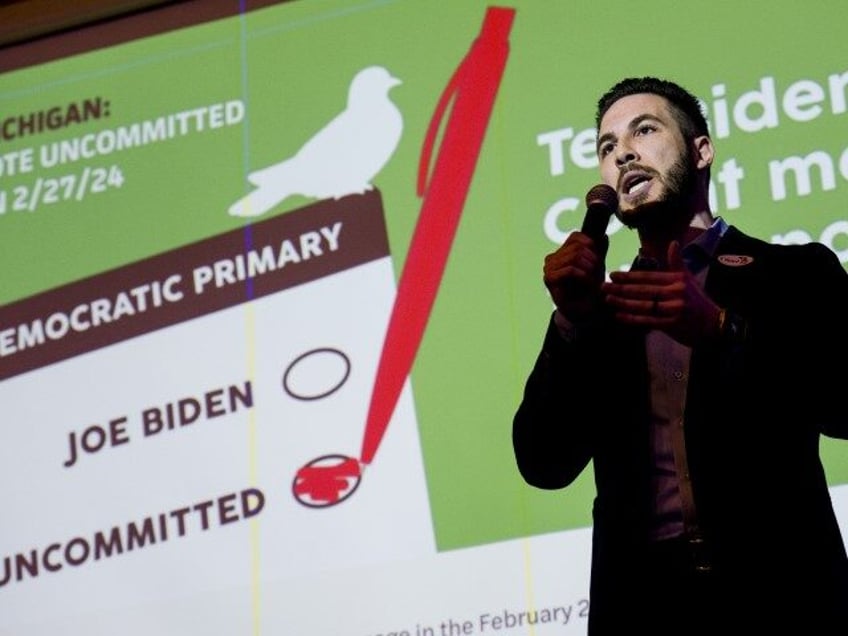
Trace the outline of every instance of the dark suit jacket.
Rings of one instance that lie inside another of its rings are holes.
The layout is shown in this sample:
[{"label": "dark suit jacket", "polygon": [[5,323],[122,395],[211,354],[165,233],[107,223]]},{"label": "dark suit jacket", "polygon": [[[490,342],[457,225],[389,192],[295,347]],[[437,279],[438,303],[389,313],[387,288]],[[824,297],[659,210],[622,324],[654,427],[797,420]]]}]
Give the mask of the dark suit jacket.
[{"label": "dark suit jacket", "polygon": [[[706,291],[720,306],[729,308],[747,322],[745,337],[725,339],[693,348],[684,418],[687,453],[699,521],[714,555],[715,569],[727,583],[727,605],[719,611],[740,610],[764,627],[779,624],[775,617],[793,611],[810,624],[841,620],[840,634],[848,631],[848,559],[832,506],[819,453],[820,434],[848,439],[848,275],[833,253],[823,245],[779,246],[751,238],[731,226],[720,242],[705,284]],[[529,484],[550,490],[567,486],[592,462],[596,489],[593,518],[590,632],[632,607],[643,583],[650,505],[649,392],[643,333],[602,319],[583,327],[573,343],[565,343],[551,322],[513,422],[513,443],[518,469]],[[748,264],[719,255],[751,257]]]}]

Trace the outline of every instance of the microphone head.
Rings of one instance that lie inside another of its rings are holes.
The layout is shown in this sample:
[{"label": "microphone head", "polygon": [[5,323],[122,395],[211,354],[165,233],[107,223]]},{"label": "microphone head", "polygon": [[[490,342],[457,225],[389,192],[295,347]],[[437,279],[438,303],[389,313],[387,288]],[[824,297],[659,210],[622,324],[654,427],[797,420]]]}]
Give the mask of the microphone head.
[{"label": "microphone head", "polygon": [[593,186],[587,193],[585,199],[587,207],[592,207],[599,205],[608,209],[611,213],[618,208],[618,197],[615,189],[608,185],[603,183]]}]

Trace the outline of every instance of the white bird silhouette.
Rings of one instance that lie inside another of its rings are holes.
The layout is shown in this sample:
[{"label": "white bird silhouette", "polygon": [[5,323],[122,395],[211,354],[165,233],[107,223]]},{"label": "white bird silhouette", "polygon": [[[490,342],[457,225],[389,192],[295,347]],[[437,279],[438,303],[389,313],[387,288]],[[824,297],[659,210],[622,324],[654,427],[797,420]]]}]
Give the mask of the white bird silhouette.
[{"label": "white bird silhouette", "polygon": [[371,181],[385,165],[396,149],[402,133],[403,121],[401,113],[388,97],[389,90],[402,82],[380,66],[370,66],[358,72],[350,83],[346,108],[306,142],[296,154],[284,160],[249,174],[247,180],[257,188],[230,206],[229,214],[242,217],[261,215],[288,197],[297,194],[314,198],[337,198],[373,189]]}]

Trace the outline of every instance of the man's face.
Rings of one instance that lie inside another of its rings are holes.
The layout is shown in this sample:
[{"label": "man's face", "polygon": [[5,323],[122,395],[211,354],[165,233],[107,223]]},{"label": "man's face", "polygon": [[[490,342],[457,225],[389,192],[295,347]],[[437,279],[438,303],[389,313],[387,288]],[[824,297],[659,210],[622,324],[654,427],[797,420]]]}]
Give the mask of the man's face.
[{"label": "man's face", "polygon": [[694,212],[686,208],[686,201],[695,185],[696,171],[690,150],[666,100],[658,95],[648,94],[637,94],[624,97],[615,102],[603,116],[598,134],[598,152],[602,180],[617,190],[619,198],[618,216],[624,224],[630,227],[642,228],[647,225],[675,223]]}]

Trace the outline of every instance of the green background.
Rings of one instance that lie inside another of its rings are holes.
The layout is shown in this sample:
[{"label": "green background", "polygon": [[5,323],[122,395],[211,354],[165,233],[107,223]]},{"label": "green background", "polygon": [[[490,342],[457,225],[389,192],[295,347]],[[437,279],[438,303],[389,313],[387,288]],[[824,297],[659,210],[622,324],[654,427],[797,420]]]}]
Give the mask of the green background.
[{"label": "green background", "polygon": [[[846,218],[848,158],[828,192],[814,179],[811,195],[790,194],[784,201],[771,201],[767,165],[772,160],[824,150],[837,162],[848,145],[846,113],[828,110],[809,122],[792,122],[780,107],[780,96],[791,83],[807,78],[827,89],[829,75],[848,73],[842,1],[712,3],[521,0],[499,5],[516,8],[508,63],[441,288],[413,369],[413,385],[438,548],[446,550],[590,524],[592,485],[589,471],[571,488],[553,493],[528,488],[515,469],[511,444],[511,420],[552,308],[540,278],[543,256],[557,246],[542,230],[546,210],[563,197],[579,199],[578,210],[563,217],[561,230],[580,225],[583,194],[598,181],[597,170],[577,168],[568,158],[563,175],[550,175],[547,148],[536,143],[538,134],[571,126],[577,132],[592,127],[596,98],[622,76],[651,74],[676,80],[709,102],[711,86],[724,83],[729,101],[758,88],[762,76],[776,79],[779,127],[750,134],[733,127],[729,137],[717,140],[717,166],[732,158],[745,170],[739,209],[725,210],[720,196],[716,211],[741,229],[767,239],[802,227],[815,240],[828,225]],[[383,196],[396,275],[400,274],[421,203],[414,189],[424,135],[440,94],[479,31],[488,3],[477,1],[390,0],[380,1],[298,0],[246,14],[0,75],[0,114],[3,118],[97,95],[110,99],[109,119],[1,144],[0,153],[140,121],[211,103],[243,98],[248,112],[243,124],[174,139],[47,171],[45,177],[80,171],[83,165],[121,165],[125,185],[85,199],[0,215],[0,265],[4,274],[0,302],[5,303],[244,225],[250,221],[228,216],[227,207],[246,192],[245,174],[288,156],[344,107],[346,88],[357,70],[378,63],[404,82],[390,93],[404,115],[404,133],[395,155],[374,181]],[[825,439],[822,448],[831,484],[848,483],[844,444]],[[608,263],[614,267],[631,261],[636,237],[623,231],[612,235]],[[311,200],[292,196],[272,211],[274,215],[307,204]],[[0,176],[0,190],[33,180],[27,176]],[[848,235],[842,234],[834,248],[848,250]]]}]

